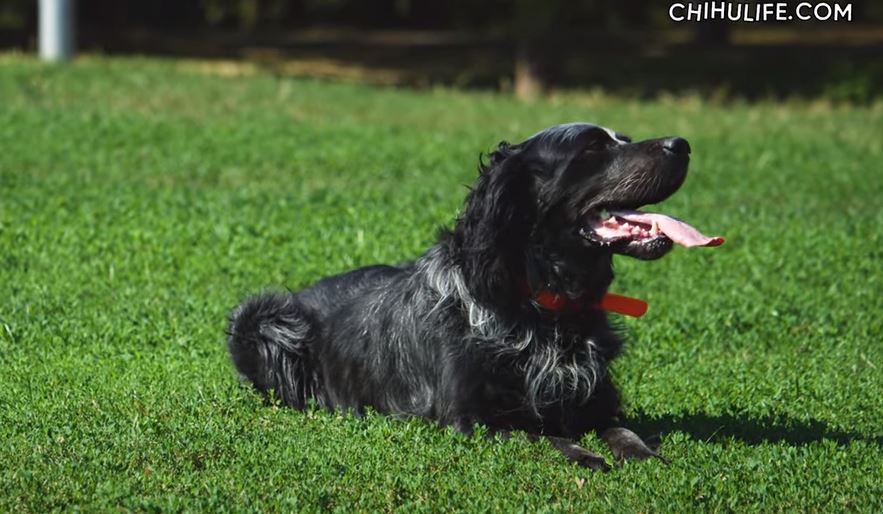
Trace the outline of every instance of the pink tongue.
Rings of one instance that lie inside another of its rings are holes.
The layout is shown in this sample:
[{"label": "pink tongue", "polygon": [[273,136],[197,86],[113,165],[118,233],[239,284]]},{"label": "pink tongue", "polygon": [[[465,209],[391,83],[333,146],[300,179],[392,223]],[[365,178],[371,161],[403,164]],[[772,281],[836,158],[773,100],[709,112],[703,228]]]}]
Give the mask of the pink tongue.
[{"label": "pink tongue", "polygon": [[725,239],[721,237],[710,237],[706,236],[690,225],[672,217],[656,213],[647,213],[636,211],[611,211],[610,214],[617,216],[631,222],[635,222],[650,225],[655,221],[660,230],[670,239],[674,242],[685,247],[695,247],[704,246],[713,247],[722,245]]}]

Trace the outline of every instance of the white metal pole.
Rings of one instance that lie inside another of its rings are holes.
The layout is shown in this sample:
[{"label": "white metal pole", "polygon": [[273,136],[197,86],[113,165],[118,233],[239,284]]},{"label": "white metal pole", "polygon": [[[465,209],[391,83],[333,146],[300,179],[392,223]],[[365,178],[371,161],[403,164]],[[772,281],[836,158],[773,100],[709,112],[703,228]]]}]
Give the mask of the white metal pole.
[{"label": "white metal pole", "polygon": [[39,52],[41,59],[48,61],[67,61],[73,56],[74,46],[74,16],[75,0],[39,0]]}]

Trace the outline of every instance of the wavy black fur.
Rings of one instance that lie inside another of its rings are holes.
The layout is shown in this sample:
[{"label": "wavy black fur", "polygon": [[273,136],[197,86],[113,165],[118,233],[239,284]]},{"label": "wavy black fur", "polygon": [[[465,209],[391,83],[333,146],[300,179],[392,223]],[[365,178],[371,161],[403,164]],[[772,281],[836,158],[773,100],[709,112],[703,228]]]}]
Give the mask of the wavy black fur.
[{"label": "wavy black fur", "polygon": [[[658,456],[631,432],[615,426],[619,409],[618,395],[607,371],[608,363],[620,353],[622,341],[611,329],[605,313],[590,306],[601,298],[613,279],[612,258],[614,251],[644,258],[656,258],[666,251],[604,246],[583,236],[586,214],[603,207],[634,207],[664,199],[681,185],[689,157],[670,150],[672,138],[633,142],[603,127],[579,123],[551,127],[516,145],[502,143],[483,166],[453,231],[443,231],[437,243],[413,263],[397,266],[374,266],[323,279],[300,292],[263,294],[245,301],[231,316],[228,345],[232,360],[243,377],[264,393],[272,389],[289,406],[302,410],[310,399],[322,407],[361,411],[367,407],[395,415],[427,417],[468,432],[478,422],[497,432],[520,430],[548,440],[574,462],[597,469],[607,469],[605,461],[574,443],[586,432],[597,429],[619,458]],[[583,307],[551,312],[536,304],[530,291],[556,292]]]}]

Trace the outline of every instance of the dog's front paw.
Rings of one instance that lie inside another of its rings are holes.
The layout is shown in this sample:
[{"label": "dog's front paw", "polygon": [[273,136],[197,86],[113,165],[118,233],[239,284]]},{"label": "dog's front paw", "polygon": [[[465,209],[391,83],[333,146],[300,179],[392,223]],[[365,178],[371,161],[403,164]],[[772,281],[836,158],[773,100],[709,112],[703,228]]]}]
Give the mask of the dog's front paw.
[{"label": "dog's front paw", "polygon": [[607,463],[603,457],[594,454],[581,448],[580,451],[569,457],[572,461],[578,464],[579,466],[597,471],[605,472],[609,472],[611,468]]},{"label": "dog's front paw", "polygon": [[627,460],[644,460],[650,458],[656,458],[667,464],[668,460],[646,444],[633,432],[625,428],[619,427],[614,427],[606,430],[600,434],[601,439],[607,444],[614,456],[618,461]]},{"label": "dog's front paw", "polygon": [[[570,461],[575,463],[582,467],[598,471],[606,472],[610,470],[610,467],[602,457],[589,451],[575,443],[572,439],[552,436],[543,436]],[[541,436],[529,435],[534,441]]]}]

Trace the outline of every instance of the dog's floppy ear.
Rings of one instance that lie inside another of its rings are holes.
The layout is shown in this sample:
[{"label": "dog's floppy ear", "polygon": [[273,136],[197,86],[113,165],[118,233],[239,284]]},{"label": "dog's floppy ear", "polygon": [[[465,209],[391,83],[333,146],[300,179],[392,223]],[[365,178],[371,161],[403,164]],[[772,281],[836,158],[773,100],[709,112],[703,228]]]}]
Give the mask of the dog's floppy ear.
[{"label": "dog's floppy ear", "polygon": [[489,156],[489,161],[487,165],[482,162],[479,162],[479,174],[483,174],[487,171],[501,164],[506,159],[512,155],[517,151],[516,147],[505,141],[501,141],[496,148]]},{"label": "dog's floppy ear", "polygon": [[519,149],[504,142],[489,156],[489,163],[481,163],[479,178],[467,197],[464,211],[457,224],[456,232],[466,284],[472,294],[478,301],[486,306],[514,313],[514,309],[521,303],[525,256],[531,219],[535,214],[536,205],[532,198],[529,174],[523,165],[524,161]]}]

